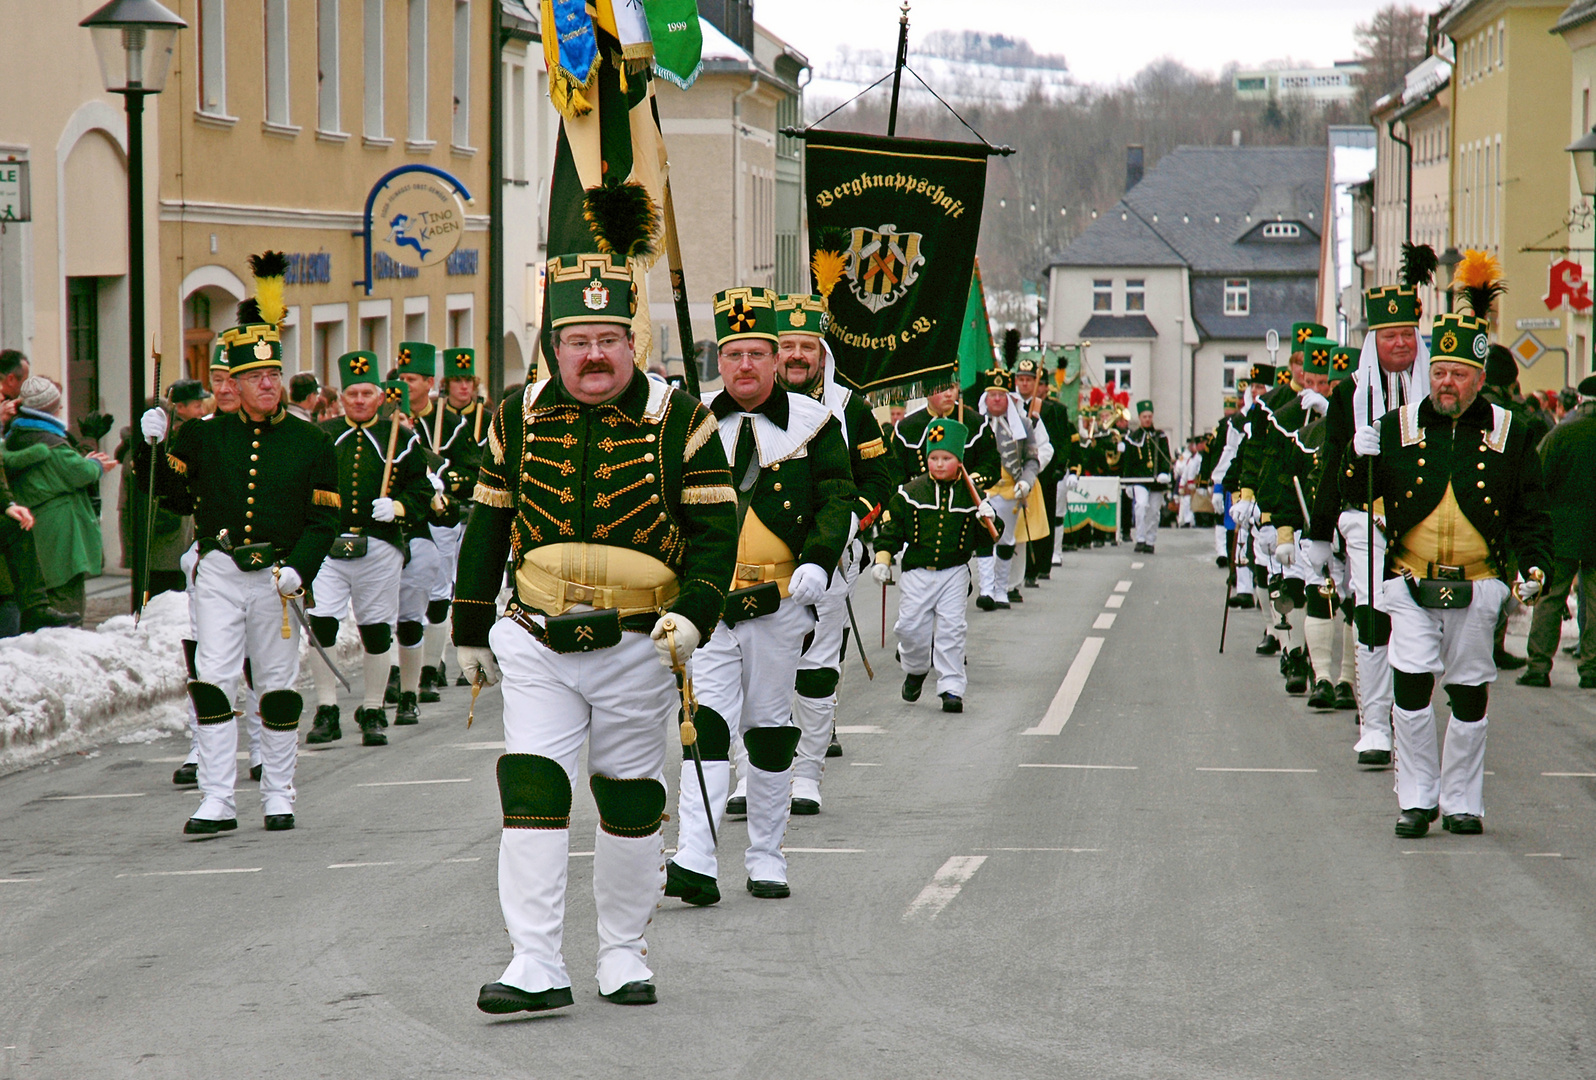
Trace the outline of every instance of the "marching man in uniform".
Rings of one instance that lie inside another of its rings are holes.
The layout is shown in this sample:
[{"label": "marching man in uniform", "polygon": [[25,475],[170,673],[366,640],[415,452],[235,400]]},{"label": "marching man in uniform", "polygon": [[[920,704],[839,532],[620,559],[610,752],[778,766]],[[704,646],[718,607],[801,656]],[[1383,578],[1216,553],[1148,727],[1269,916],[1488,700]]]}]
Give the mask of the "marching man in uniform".
[{"label": "marching man in uniform", "polygon": [[992,555],[977,556],[977,568],[980,576],[977,606],[982,610],[1006,609],[1024,599],[1012,570],[1019,545],[1029,536],[1040,536],[1048,530],[1041,498],[1030,499],[1037,477],[1051,459],[1051,446],[1044,433],[1033,427],[1025,405],[1014,392],[1014,375],[999,366],[983,373],[984,388],[977,407],[983,425],[995,443],[1001,470],[986,492],[1003,528]]},{"label": "marching man in uniform", "polygon": [[[497,769],[504,824],[499,859],[499,895],[514,957],[498,981],[482,987],[477,1006],[489,1014],[548,1010],[573,1003],[562,951],[572,791],[584,742],[591,790],[599,813],[592,869],[599,938],[597,978],[600,995],[617,1004],[652,1004],[656,998],[644,935],[664,887],[662,819],[666,805],[666,735],[683,704],[670,670],[714,631],[734,562],[736,501],[714,419],[699,403],[636,369],[631,328],[635,303],[629,259],[645,249],[639,242],[607,242],[618,255],[572,254],[549,262],[548,306],[559,377],[537,381],[501,405],[493,421],[460,557],[452,624],[462,673],[489,686],[503,678],[505,748]],[[514,565],[514,596],[503,620],[495,609],[508,561]],[[713,738],[700,721],[701,744]]]},{"label": "marching man in uniform", "polygon": [[[401,423],[397,392],[393,414],[385,421],[379,415],[387,399],[375,353],[356,351],[339,357],[344,416],[323,422],[322,429],[333,440],[338,463],[339,533],[310,590],[315,603],[308,613],[312,631],[323,648],[330,649],[336,641],[340,618],[352,608],[363,646],[364,701],[355,716],[365,746],[387,745],[384,699],[394,624],[398,621],[400,584],[405,557],[402,523],[424,517],[432,492],[413,431]],[[333,672],[318,653],[311,658],[319,705],[307,743],[325,743],[341,737]]]},{"label": "marching man in uniform", "polygon": [[[748,755],[746,886],[758,899],[790,896],[782,842],[791,812],[792,766],[801,731],[791,722],[795,679],[805,639],[816,627],[815,607],[824,599],[834,571],[856,529],[854,476],[840,424],[825,403],[781,389],[776,382],[778,332],[774,294],[764,288],[736,287],[716,295],[714,305],[723,389],[708,401],[731,466],[739,522],[735,573],[728,576],[725,615],[694,661],[700,730],[741,739]],[[700,906],[719,900],[718,865],[704,799],[693,764],[684,763],[679,791],[680,830],[677,854],[667,867],[666,894]],[[726,761],[712,759],[706,742],[703,769],[717,837],[730,783]]]},{"label": "marching man in uniform", "polygon": [[883,586],[890,581],[893,558],[902,551],[899,614],[894,628],[905,678],[901,694],[905,701],[918,701],[927,675],[935,668],[943,712],[962,713],[967,681],[964,660],[970,575],[968,562],[976,546],[990,537],[976,518],[992,520],[995,510],[986,499],[976,504],[961,473],[967,431],[961,423],[943,417],[932,420],[925,435],[929,471],[912,479],[895,493],[882,517],[871,576]]},{"label": "marching man in uniform", "polygon": [[[871,527],[892,490],[882,432],[866,399],[836,380],[835,360],[824,338],[825,300],[817,295],[784,295],[777,297],[776,310],[779,339],[777,382],[782,389],[825,403],[839,423],[848,448],[857,494],[853,508],[861,530]],[[844,634],[848,620],[846,604],[863,565],[864,542],[856,536],[847,546],[826,593],[816,606],[815,634],[799,660],[793,714],[801,733],[795,759],[791,811],[796,814],[817,814],[821,806],[820,782],[835,722]],[[738,754],[739,794],[746,798],[747,769]]]},{"label": "marching man in uniform", "polygon": [[[1498,672],[1493,661],[1495,621],[1510,588],[1502,576],[1514,561],[1519,569],[1511,591],[1526,605],[1536,599],[1552,556],[1552,531],[1537,454],[1529,431],[1506,410],[1480,399],[1489,344],[1486,319],[1448,313],[1435,319],[1428,395],[1387,412],[1370,433],[1360,430],[1354,439],[1359,458],[1344,486],[1350,499],[1363,492],[1371,469],[1375,497],[1381,500],[1390,553],[1378,588],[1391,623],[1389,654],[1394,693],[1393,722],[1396,746],[1397,837],[1422,837],[1439,815],[1446,830],[1462,835],[1482,832],[1488,689]],[[1438,676],[1452,706],[1443,747],[1438,749],[1433,693]]]},{"label": "marching man in uniform", "polygon": [[[313,425],[290,415],[283,405],[280,332],[284,259],[274,252],[250,259],[257,278],[257,298],[240,303],[239,324],[220,336],[242,407],[208,422],[184,424],[164,450],[143,450],[137,459],[142,483],[153,483],[172,513],[194,515],[199,561],[194,571],[195,677],[188,687],[199,725],[198,780],[203,802],[183,830],[188,835],[210,836],[237,828],[235,795],[237,727],[232,703],[247,656],[250,661],[263,724],[261,794],[267,830],[280,831],[294,828],[294,777],[302,699],[294,688],[299,668],[298,628],[287,606],[316,575],[336,533],[339,501],[336,464],[330,439]],[[140,428],[147,439],[162,441],[169,425],[165,411],[156,407],[143,414]]]},{"label": "marching man in uniform", "polygon": [[1173,461],[1166,433],[1154,427],[1153,403],[1149,400],[1137,402],[1138,426],[1123,438],[1123,456],[1120,462],[1121,477],[1141,479],[1130,484],[1133,502],[1135,552],[1150,554],[1154,553],[1164,493],[1170,484]]}]

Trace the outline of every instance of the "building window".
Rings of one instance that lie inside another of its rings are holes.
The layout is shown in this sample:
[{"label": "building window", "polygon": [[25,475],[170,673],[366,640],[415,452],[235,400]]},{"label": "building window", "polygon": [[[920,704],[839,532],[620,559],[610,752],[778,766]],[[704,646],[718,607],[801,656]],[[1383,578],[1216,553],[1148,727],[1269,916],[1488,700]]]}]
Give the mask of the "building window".
[{"label": "building window", "polygon": [[456,0],[454,7],[453,52],[453,96],[452,145],[459,147],[470,147],[469,113],[470,109],[470,41],[471,25],[469,0]]},{"label": "building window", "polygon": [[313,305],[311,316],[311,369],[322,385],[336,385],[338,375],[337,358],[346,351],[346,328],[348,309],[346,304]]},{"label": "building window", "polygon": [[1125,311],[1130,312],[1141,312],[1146,310],[1146,296],[1145,279],[1127,279],[1125,295]]},{"label": "building window", "polygon": [[1223,306],[1224,314],[1228,316],[1247,316],[1250,311],[1250,288],[1248,279],[1226,279],[1224,283]]},{"label": "building window", "polygon": [[1104,356],[1104,374],[1105,384],[1111,384],[1116,391],[1129,391],[1132,387],[1131,356]]},{"label": "building window", "polygon": [[1093,284],[1092,311],[1097,312],[1105,312],[1112,311],[1112,279],[1094,279]]},{"label": "building window", "polygon": [[1228,354],[1223,357],[1223,370],[1222,377],[1224,391],[1233,391],[1239,386],[1245,383],[1250,372],[1249,356]]},{"label": "building window", "polygon": [[427,0],[408,0],[407,80],[408,94],[408,140],[412,143],[426,143],[427,136]]},{"label": "building window", "polygon": [[507,126],[504,141],[509,153],[509,179],[518,183],[528,182],[527,168],[526,69],[525,65],[505,63],[504,67],[505,83],[509,97],[509,107],[506,111],[505,122]]},{"label": "building window", "polygon": [[1262,230],[1262,236],[1267,239],[1298,239],[1301,235],[1301,230],[1299,224],[1284,222],[1266,223]]},{"label": "building window", "polygon": [[467,294],[450,294],[446,297],[447,325],[446,348],[473,347],[473,317],[474,295]]},{"label": "building window", "polygon": [[1506,54],[1506,28],[1505,19],[1498,24],[1496,33],[1497,43],[1497,64],[1499,68],[1505,66]]},{"label": "building window", "polygon": [[384,0],[364,0],[364,44],[363,48],[364,76],[364,134],[367,139],[385,139],[384,92]]},{"label": "building window", "polygon": [[341,132],[339,63],[338,0],[317,0],[318,130],[329,132]]},{"label": "building window", "polygon": [[268,124],[286,128],[291,124],[289,108],[289,61],[288,0],[265,0],[264,20],[265,24],[265,119]]},{"label": "building window", "polygon": [[220,116],[226,114],[224,6],[223,0],[200,0],[198,7],[199,76],[198,81],[199,97],[198,112]]}]

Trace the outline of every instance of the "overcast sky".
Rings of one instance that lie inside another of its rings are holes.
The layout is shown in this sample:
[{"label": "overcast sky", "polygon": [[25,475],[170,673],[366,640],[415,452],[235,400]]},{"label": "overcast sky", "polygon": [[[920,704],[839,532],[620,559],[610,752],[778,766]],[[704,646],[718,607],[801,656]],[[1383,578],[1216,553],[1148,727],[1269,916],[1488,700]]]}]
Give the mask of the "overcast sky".
[{"label": "overcast sky", "polygon": [[[911,0],[911,50],[918,37],[937,29],[998,31],[1027,39],[1038,52],[1064,54],[1077,80],[1102,83],[1126,80],[1151,61],[1169,55],[1197,70],[1217,71],[1232,59],[1247,67],[1284,56],[1323,65],[1354,55],[1353,27],[1384,5],[1382,0]],[[880,50],[890,57],[895,46],[899,0],[755,0],[755,18],[820,65],[841,45]]]}]

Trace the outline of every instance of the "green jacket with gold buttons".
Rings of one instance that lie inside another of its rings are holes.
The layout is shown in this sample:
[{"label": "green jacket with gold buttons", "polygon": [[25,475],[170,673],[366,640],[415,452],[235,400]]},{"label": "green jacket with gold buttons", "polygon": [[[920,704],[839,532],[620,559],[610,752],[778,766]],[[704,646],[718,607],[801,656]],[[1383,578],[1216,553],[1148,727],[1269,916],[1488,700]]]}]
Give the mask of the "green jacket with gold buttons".
[{"label": "green jacket with gold buttons", "polygon": [[924,473],[899,489],[890,500],[879,525],[876,546],[878,562],[902,550],[902,570],[921,569],[941,570],[966,563],[977,548],[986,544],[988,535],[979,523],[976,512],[978,508],[962,479],[940,483]]},{"label": "green jacket with gold buttons", "polygon": [[407,546],[403,531],[412,523],[426,521],[433,489],[427,478],[425,452],[414,431],[401,422],[395,442],[394,463],[387,494],[395,503],[395,520],[381,523],[372,519],[372,502],[383,494],[381,490],[391,421],[378,417],[359,425],[345,417],[324,421],[320,426],[333,441],[338,465],[338,487],[340,498],[339,529],[383,540],[403,550]]}]

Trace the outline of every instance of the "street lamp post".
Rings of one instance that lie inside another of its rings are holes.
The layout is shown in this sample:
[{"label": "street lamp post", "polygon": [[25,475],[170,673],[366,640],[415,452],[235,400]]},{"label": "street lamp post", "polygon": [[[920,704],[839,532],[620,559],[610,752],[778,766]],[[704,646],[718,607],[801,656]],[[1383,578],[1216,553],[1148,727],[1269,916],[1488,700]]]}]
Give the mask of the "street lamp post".
[{"label": "street lamp post", "polygon": [[[1593,209],[1596,209],[1596,129],[1593,129],[1565,148],[1572,156],[1578,188],[1582,195],[1593,200]],[[1596,372],[1596,309],[1593,309],[1591,335],[1591,369]],[[1596,244],[1596,218],[1592,219],[1593,244]],[[1593,269],[1592,278],[1596,280],[1596,252],[1593,252]]]},{"label": "street lamp post", "polygon": [[1438,258],[1438,265],[1445,269],[1447,273],[1447,281],[1444,294],[1447,314],[1454,310],[1454,299],[1452,291],[1453,277],[1457,266],[1462,260],[1462,256],[1454,246],[1448,246]]},{"label": "street lamp post", "polygon": [[[177,32],[188,24],[155,0],[111,0],[79,23],[91,31],[106,91],[123,95],[127,120],[128,168],[128,275],[129,297],[129,417],[138,417],[144,401],[145,300],[144,271],[144,211],[142,133],[144,97],[163,91]],[[136,612],[140,605],[142,576],[148,576],[143,564],[147,554],[134,543],[132,606]]]}]

